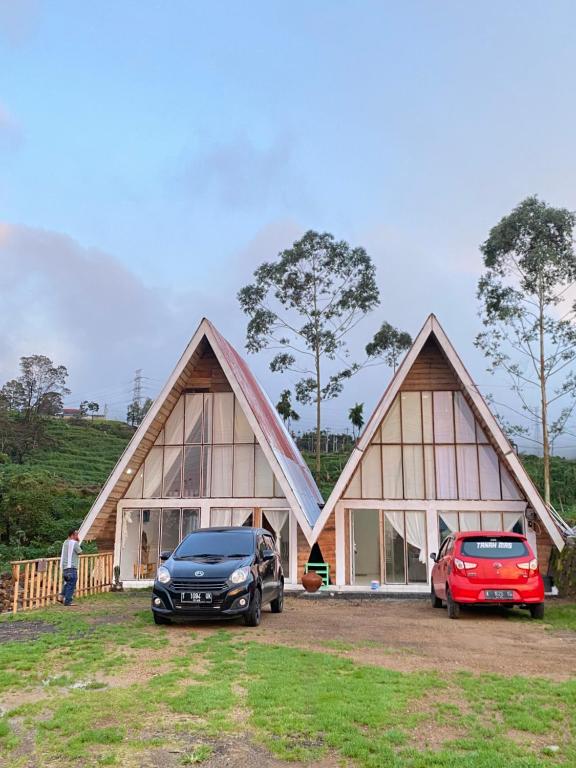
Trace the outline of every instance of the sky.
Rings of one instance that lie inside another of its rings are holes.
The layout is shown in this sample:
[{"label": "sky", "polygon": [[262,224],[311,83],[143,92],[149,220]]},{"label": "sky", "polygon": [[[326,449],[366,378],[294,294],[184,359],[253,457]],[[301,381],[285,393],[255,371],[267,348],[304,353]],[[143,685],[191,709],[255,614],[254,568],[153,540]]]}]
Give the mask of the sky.
[{"label": "sky", "polygon": [[[465,3],[446,0],[379,2],[337,0],[199,3],[188,0],[99,0],[94,4],[66,0],[0,0],[0,382],[15,376],[21,355],[43,353],[69,368],[70,407],[87,398],[108,404],[110,414],[124,416],[136,368],[142,369],[146,394],[156,395],[203,316],[208,316],[239,350],[243,349],[246,321],[236,301],[237,290],[250,281],[253,270],[310,229],[329,232],[367,250],[376,264],[382,304],[358,326],[351,338],[352,355],[359,353],[384,319],[415,335],[430,312],[436,313],[482,391],[510,405],[506,381],[490,375],[472,340],[480,329],[475,291],[482,265],[479,247],[494,224],[530,193],[552,204],[576,210],[575,137],[576,6],[571,0]],[[347,408],[359,401],[369,414],[390,378],[389,369],[368,368],[347,385],[342,397],[325,405],[325,426],[345,429]],[[247,359],[273,400],[288,381],[268,371],[269,354]],[[559,450],[576,451],[576,437],[565,436]],[[303,427],[312,425],[312,412],[301,407]]]}]

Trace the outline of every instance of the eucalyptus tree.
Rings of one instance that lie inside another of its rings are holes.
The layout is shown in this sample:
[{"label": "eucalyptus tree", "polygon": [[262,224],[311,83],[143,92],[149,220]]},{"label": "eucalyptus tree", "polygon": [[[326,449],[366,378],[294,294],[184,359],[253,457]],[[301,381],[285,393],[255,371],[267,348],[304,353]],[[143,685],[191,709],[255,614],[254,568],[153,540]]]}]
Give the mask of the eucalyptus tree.
[{"label": "eucalyptus tree", "polygon": [[[533,195],[523,201],[494,227],[481,247],[485,270],[478,283],[478,296],[481,301],[481,316],[485,330],[476,337],[476,344],[490,361],[490,370],[503,369],[510,376],[512,389],[520,401],[519,413],[536,429],[543,456],[545,502],[550,503],[550,450],[554,440],[565,431],[576,404],[576,379],[573,369],[576,358],[576,305],[571,296],[571,289],[576,279],[576,255],[574,250],[573,235],[576,218],[575,213],[563,208],[553,208]],[[529,437],[531,430],[524,425],[508,425],[512,435]]]},{"label": "eucalyptus tree", "polygon": [[300,419],[300,415],[295,411],[292,405],[291,394],[290,390],[286,389],[281,392],[280,399],[276,405],[276,409],[287,426],[290,427],[292,421],[297,421]]},{"label": "eucalyptus tree", "polygon": [[295,386],[296,399],[302,404],[314,404],[316,411],[316,474],[320,473],[322,402],[337,397],[345,383],[361,366],[347,361],[349,354],[346,337],[364,316],[378,305],[379,297],[374,264],[364,248],[351,246],[344,241],[337,241],[331,234],[309,231],[289,249],[280,252],[276,261],[262,263],[254,272],[254,282],[242,288],[238,294],[241,309],[249,316],[246,346],[249,352],[255,353],[265,349],[277,350],[269,366],[273,372],[295,371],[300,377]]}]

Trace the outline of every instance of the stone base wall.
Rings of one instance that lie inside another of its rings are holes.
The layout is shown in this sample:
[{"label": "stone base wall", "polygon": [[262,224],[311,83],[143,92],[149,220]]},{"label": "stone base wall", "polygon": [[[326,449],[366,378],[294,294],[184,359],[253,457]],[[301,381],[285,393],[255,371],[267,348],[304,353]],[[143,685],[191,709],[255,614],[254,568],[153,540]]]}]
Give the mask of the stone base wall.
[{"label": "stone base wall", "polygon": [[2,573],[0,576],[0,612],[6,612],[12,610],[13,591],[14,583],[12,575],[9,573]]},{"label": "stone base wall", "polygon": [[560,554],[556,553],[553,558],[552,569],[555,584],[558,588],[560,597],[572,598],[576,598],[576,537],[569,537],[563,550]]}]

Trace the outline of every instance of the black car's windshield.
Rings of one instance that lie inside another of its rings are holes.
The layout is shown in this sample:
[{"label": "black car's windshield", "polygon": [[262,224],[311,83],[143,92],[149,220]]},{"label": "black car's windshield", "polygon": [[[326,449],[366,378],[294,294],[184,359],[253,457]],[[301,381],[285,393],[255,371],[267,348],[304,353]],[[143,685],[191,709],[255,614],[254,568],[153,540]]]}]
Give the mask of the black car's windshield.
[{"label": "black car's windshield", "polygon": [[482,537],[481,536],[463,539],[461,546],[461,553],[466,556],[477,558],[496,558],[500,559],[524,557],[529,554],[526,544],[523,540],[512,537]]},{"label": "black car's windshield", "polygon": [[252,554],[254,550],[254,536],[252,532],[233,531],[227,532],[194,532],[184,539],[173,555],[175,559],[209,558],[216,557],[246,557]]}]

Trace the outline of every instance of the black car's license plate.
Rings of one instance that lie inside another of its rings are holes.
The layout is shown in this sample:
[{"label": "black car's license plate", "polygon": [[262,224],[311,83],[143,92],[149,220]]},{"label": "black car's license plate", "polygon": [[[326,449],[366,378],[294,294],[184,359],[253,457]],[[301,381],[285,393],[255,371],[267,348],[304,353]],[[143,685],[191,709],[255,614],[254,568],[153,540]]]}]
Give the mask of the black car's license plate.
[{"label": "black car's license plate", "polygon": [[485,599],[494,600],[510,600],[514,598],[514,594],[513,590],[485,590],[484,595]]},{"label": "black car's license plate", "polygon": [[212,592],[195,591],[190,592],[181,592],[181,603],[202,604],[212,604]]}]

